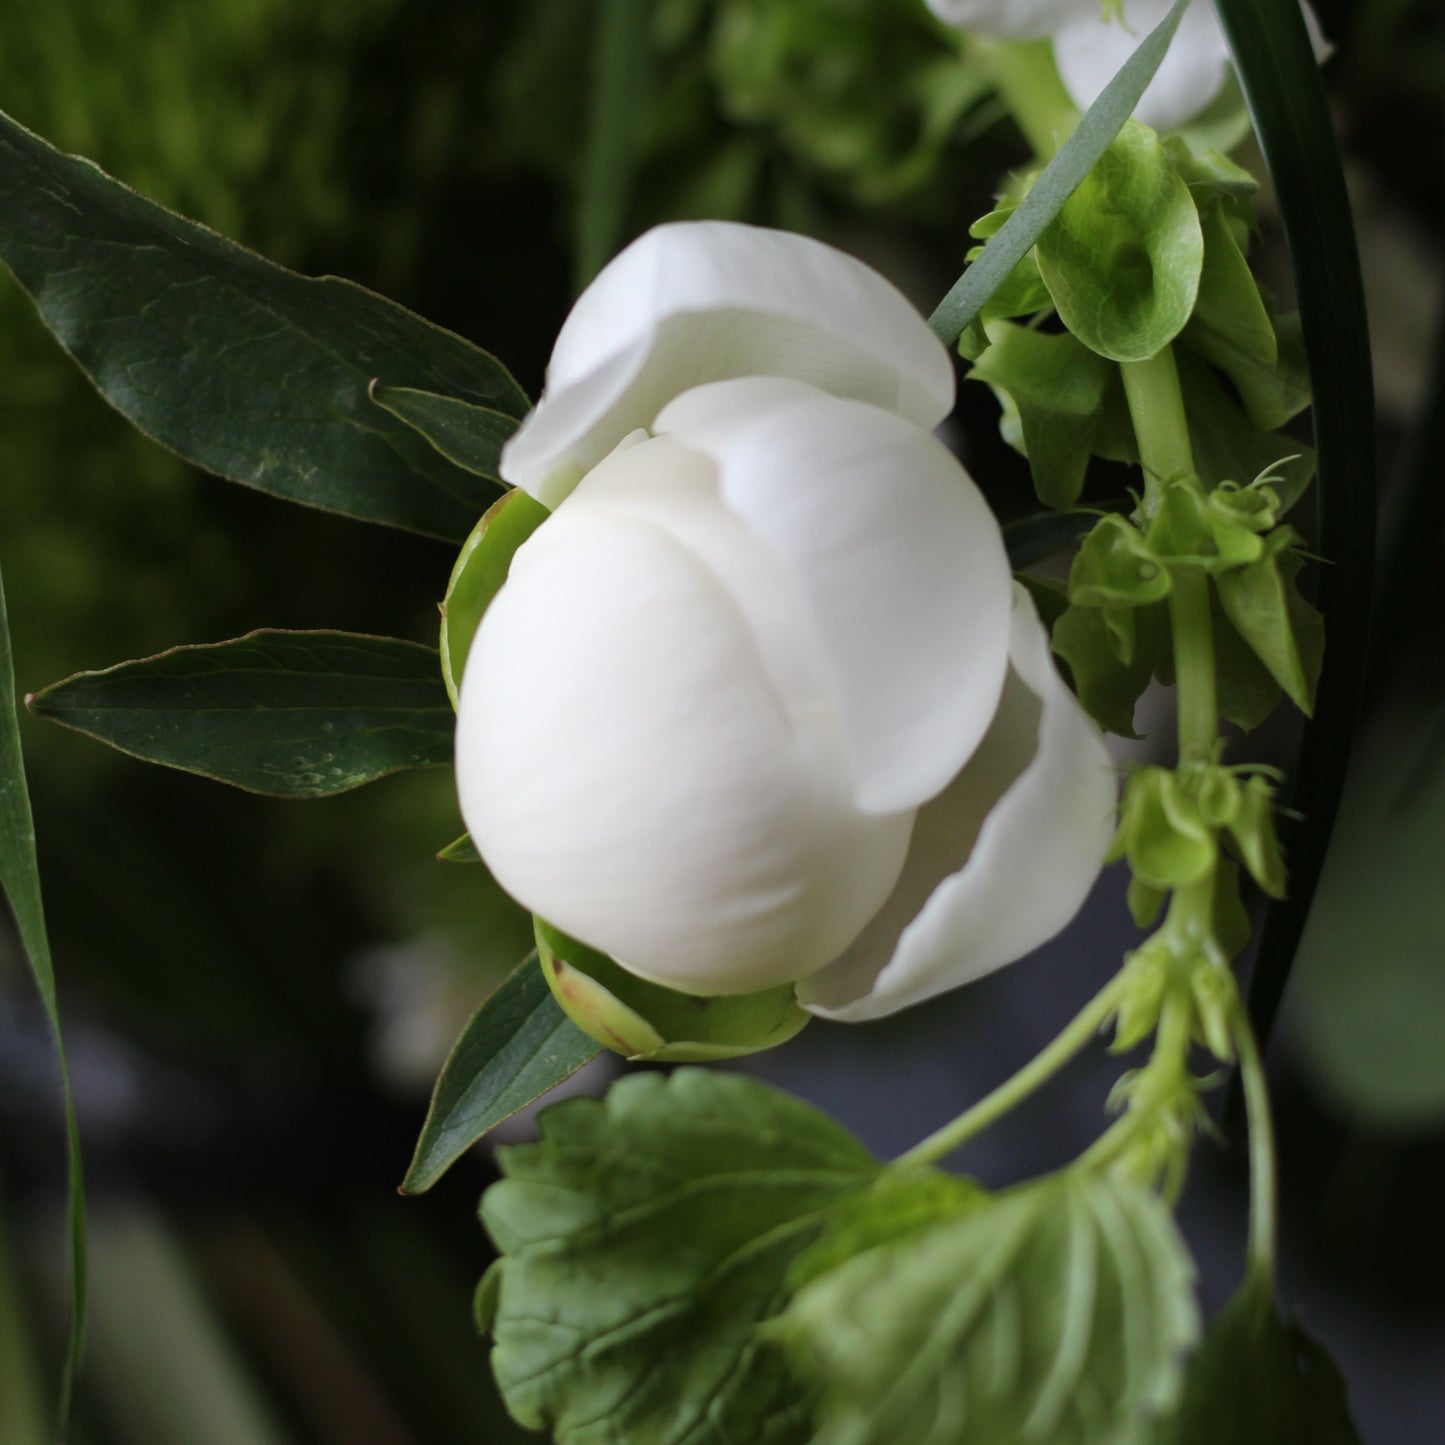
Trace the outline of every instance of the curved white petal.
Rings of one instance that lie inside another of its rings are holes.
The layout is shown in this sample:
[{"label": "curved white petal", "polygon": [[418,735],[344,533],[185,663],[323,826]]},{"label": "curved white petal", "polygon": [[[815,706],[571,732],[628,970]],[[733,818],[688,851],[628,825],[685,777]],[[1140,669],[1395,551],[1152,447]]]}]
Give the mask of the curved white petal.
[{"label": "curved white petal", "polygon": [[[1206,108],[1220,93],[1231,70],[1230,50],[1211,0],[1196,0],[1185,12],[1164,60],[1133,113],[1136,119],[1162,132],[1177,130]],[[1055,59],[1062,80],[1080,110],[1089,107],[1149,32],[1166,17],[1173,0],[1122,0],[1123,24],[1116,17],[1105,23],[1094,0],[1075,6],[1076,16],[1053,29]],[[1331,52],[1313,12],[1306,3],[1301,6],[1317,60],[1323,61]]]},{"label": "curved white petal", "polygon": [[[470,834],[500,883],[521,903],[647,978],[699,993],[746,991],[792,980],[842,949],[892,889],[905,853],[911,817],[869,818],[852,808],[847,775],[825,735],[840,724],[827,707],[801,720],[823,737],[799,736],[800,721],[774,693],[750,621],[731,593],[739,585],[783,607],[800,607],[765,547],[735,548],[723,578],[667,526],[632,514],[583,488],[518,550],[507,582],[483,618],[469,657],[459,704],[456,758],[459,799]],[[617,454],[612,471],[636,468],[666,446],[684,477],[681,507],[712,468],[669,443],[645,442]],[[776,629],[784,647],[813,647],[806,617]],[[822,661],[802,656],[794,672],[821,676]]]},{"label": "curved white petal", "polygon": [[952,409],[955,382],[951,360],[916,309],[890,282],[854,258],[811,238],[732,222],[669,223],[646,233],[611,261],[577,301],[556,341],[543,398],[502,452],[502,476],[552,506],[629,431],[650,424],[669,399],[698,383],[746,375],[775,375],[806,380],[833,394],[871,401],[931,428]]},{"label": "curved white petal", "polygon": [[1032,40],[1044,38],[1056,32],[1061,25],[1082,13],[1099,14],[1099,0],[927,0],[928,8],[941,20],[969,33],[1012,40]]},{"label": "curved white petal", "polygon": [[722,502],[780,557],[801,588],[836,674],[857,777],[856,802],[866,812],[888,813],[915,808],[948,785],[988,729],[1007,670],[1011,582],[1001,533],[983,497],[956,459],[929,433],[876,407],[756,377],[702,386],[677,399],[657,418],[656,429],[715,461]]},{"label": "curved white petal", "polygon": [[[1207,106],[1221,91],[1230,70],[1229,49],[1210,0],[1195,0],[1186,10],[1167,54],[1133,113],[1136,119],[1163,132],[1178,129]],[[1172,6],[1172,0],[1122,0],[1123,19],[1101,20],[1097,3],[1082,6],[1080,15],[1054,31],[1055,62],[1066,88],[1080,109],[1087,109],[1153,28],[1162,21]]]},{"label": "curved white petal", "polygon": [[1066,926],[1083,903],[1100,869],[1114,826],[1118,783],[1101,735],[1064,684],[1050,658],[1047,636],[1026,592],[1019,587],[1014,606],[1010,678],[991,734],[952,786],[918,813],[913,846],[896,892],[842,959],[798,984],[798,1000],[815,1014],[852,1021],[880,1017],[961,985],[1025,955]]}]

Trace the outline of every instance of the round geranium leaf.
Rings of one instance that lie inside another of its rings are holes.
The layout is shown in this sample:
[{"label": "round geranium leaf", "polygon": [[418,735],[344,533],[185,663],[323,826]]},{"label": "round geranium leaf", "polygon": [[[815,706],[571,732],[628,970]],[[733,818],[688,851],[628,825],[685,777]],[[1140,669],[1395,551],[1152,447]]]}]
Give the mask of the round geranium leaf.
[{"label": "round geranium leaf", "polygon": [[443,676],[454,708],[467,652],[483,613],[506,579],[513,554],[549,514],[548,509],[518,488],[506,493],[484,513],[457,556],[441,608],[440,653]]},{"label": "round geranium leaf", "polygon": [[538,918],[535,931],[543,972],[560,1006],[581,1029],[608,1048],[632,1059],[674,1062],[700,1062],[735,1057],[772,1047],[794,1036],[812,1017],[796,1004],[791,984],[751,993],[702,997],[682,993],[636,977],[609,957],[578,942]]},{"label": "round geranium leaf", "polygon": [[1168,153],[1154,132],[1136,122],[1129,122],[1036,243],[1040,273],[1067,328],[1095,352],[1120,362],[1148,359],[1169,343],[1189,321],[1198,293],[1204,256],[1204,241],[1198,213],[1186,184],[1170,164]]}]

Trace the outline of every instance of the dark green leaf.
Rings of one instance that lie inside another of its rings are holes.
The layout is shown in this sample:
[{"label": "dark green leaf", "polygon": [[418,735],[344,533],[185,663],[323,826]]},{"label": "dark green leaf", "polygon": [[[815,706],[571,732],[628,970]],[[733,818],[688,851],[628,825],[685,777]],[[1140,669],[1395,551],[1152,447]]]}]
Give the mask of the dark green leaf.
[{"label": "dark green leaf", "polygon": [[939,304],[929,323],[945,345],[951,347],[963,331],[979,316],[990,297],[1004,283],[1125,124],[1162,61],[1189,0],[1178,0],[1167,16],[1144,39],[1127,62],[1106,87],[1013,212]]},{"label": "dark green leaf", "polygon": [[1375,530],[1375,439],[1369,339],[1351,212],[1328,104],[1300,8],[1284,1],[1217,0],[1218,7],[1272,178],[1292,257],[1302,327],[1310,365],[1319,466],[1317,548],[1332,564],[1322,575],[1318,599],[1330,637],[1330,660],[1296,766],[1290,807],[1304,822],[1289,829],[1283,841],[1291,863],[1291,899],[1268,910],[1249,992],[1254,1033],[1266,1042],[1326,853],[1349,756],[1366,666]]},{"label": "dark green leaf", "polygon": [[465,659],[483,614],[506,579],[515,551],[549,515],[547,508],[520,489],[509,490],[485,512],[470,533],[457,556],[441,606],[440,651],[441,672],[452,703],[456,705]]},{"label": "dark green leaf", "polygon": [[927,1445],[1141,1445],[1179,1396],[1185,1354],[1198,1331],[1190,1262],[1166,1209],[1150,1192],[1113,1177],[1068,1173],[1017,1189],[959,1217],[870,1250],[828,1272],[801,1289],[780,1322],[783,1336],[822,1388],[817,1445]]},{"label": "dark green leaf", "polygon": [[1204,257],[1204,240],[1198,213],[1187,186],[1170,163],[1168,153],[1154,132],[1135,121],[1126,125],[1037,240],[1039,269],[1066,327],[1094,352],[1120,362],[1147,360],[1171,342],[1188,323],[1198,293]]},{"label": "dark green leaf", "polygon": [[984,327],[990,343],[967,374],[989,384],[1004,407],[1000,427],[1004,439],[1027,456],[1037,494],[1045,505],[1058,508],[1071,507],[1080,495],[1103,400],[1116,369],[1069,334],[1045,334],[1005,321],[990,321]]},{"label": "dark green leaf", "polygon": [[825,1115],[760,1083],[725,1073],[684,1067],[667,1077],[648,1072],[619,1080],[605,1101],[571,1100],[542,1114],[543,1143],[498,1151],[505,1178],[483,1196],[482,1218],[504,1257],[495,1317],[493,1364],[505,1401],[522,1425],[553,1431],[559,1445],[691,1445],[731,1440],[756,1445],[802,1445],[811,1439],[807,1394],[756,1327],[778,1311],[792,1260],[815,1237],[824,1210],[877,1178],[880,1167],[854,1139]]},{"label": "dark green leaf", "polygon": [[1283,696],[1283,690],[1249,645],[1234,627],[1219,605],[1217,594],[1211,588],[1211,610],[1216,663],[1217,699],[1221,715],[1246,732],[1259,726],[1277,707]]},{"label": "dark green leaf", "polygon": [[133,193],[85,161],[62,154],[6,117],[0,116],[0,257],[32,296],[48,326],[109,401],[141,430],[199,466],[261,490],[311,506],[447,539],[461,539],[495,495],[495,488],[448,462],[411,429],[372,405],[366,393],[372,378],[458,397],[520,417],[527,400],[500,362],[470,344],[350,282],[298,276]]},{"label": "dark green leaf", "polygon": [[1359,1445],[1359,1438],[1349,1416],[1344,1383],[1328,1353],[1297,1324],[1280,1320],[1267,1276],[1253,1270],[1210,1327],[1189,1371],[1183,1403],[1176,1420],[1163,1430],[1157,1445]]},{"label": "dark green leaf", "polygon": [[567,1019],[554,1000],[533,954],[528,956],[474,1014],[454,1046],[437,1081],[428,1114],[400,1191],[419,1194],[429,1189],[468,1148],[497,1125],[572,1075],[602,1050]]},{"label": "dark green leaf", "polygon": [[434,649],[402,640],[333,632],[260,631],[221,643],[185,647],[60,681],[27,699],[32,711],[145,760],[200,774],[254,792],[289,798],[314,798],[348,790],[398,770],[450,763],[454,722]]},{"label": "dark green leaf", "polygon": [[443,457],[470,472],[500,483],[499,467],[501,448],[519,426],[516,418],[503,412],[449,396],[406,387],[373,384],[370,389],[371,400],[422,435]]},{"label": "dark green leaf", "polygon": [[9,627],[3,586],[0,582],[0,886],[8,902],[55,1041],[63,1102],[67,1151],[68,1232],[70,1252],[70,1315],[68,1341],[63,1371],[57,1437],[63,1439],[68,1424],[73,1390],[80,1367],[84,1335],[87,1285],[85,1234],[85,1203],[80,1144],[69,1073],[61,1032],[54,974],[41,894],[33,821],[20,743]]}]

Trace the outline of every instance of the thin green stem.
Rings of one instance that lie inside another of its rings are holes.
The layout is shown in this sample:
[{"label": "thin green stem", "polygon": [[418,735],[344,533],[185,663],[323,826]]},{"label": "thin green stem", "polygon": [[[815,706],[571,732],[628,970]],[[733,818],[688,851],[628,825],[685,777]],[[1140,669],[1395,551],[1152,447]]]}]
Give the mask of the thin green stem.
[{"label": "thin green stem", "polygon": [[1194,465],[1181,388],[1172,349],[1167,346],[1151,358],[1119,365],[1145,478],[1145,517],[1152,518],[1164,485],[1173,478],[1194,474]]},{"label": "thin green stem", "polygon": [[1250,1159],[1250,1217],[1248,1251],[1250,1261],[1272,1275],[1276,1253],[1277,1183],[1273,1126],[1263,1062],[1243,1006],[1238,1004],[1234,1012],[1233,1031],[1247,1111]]},{"label": "thin green stem", "polygon": [[1000,1118],[1047,1081],[1094,1038],[1115,1009],[1122,986],[1122,976],[1116,975],[1080,1012],[1048,1046],[1008,1080],[955,1119],[920,1142],[894,1162],[902,1167],[934,1163],[946,1156]]},{"label": "thin green stem", "polygon": [[1188,566],[1175,568],[1169,602],[1177,684],[1178,734],[1181,762],[1210,760],[1218,737],[1218,713],[1213,628],[1207,576]]},{"label": "thin green stem", "polygon": [[978,41],[973,46],[974,56],[995,87],[1041,163],[1052,158],[1082,117],[1059,79],[1050,41],[1015,43]]}]

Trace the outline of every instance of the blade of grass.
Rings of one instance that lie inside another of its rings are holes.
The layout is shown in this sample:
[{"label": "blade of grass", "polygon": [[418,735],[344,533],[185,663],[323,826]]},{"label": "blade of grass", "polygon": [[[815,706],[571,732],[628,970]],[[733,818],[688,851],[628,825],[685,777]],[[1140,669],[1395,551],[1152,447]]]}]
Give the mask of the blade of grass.
[{"label": "blade of grass", "polygon": [[1107,149],[1133,111],[1161,63],[1189,0],[1178,0],[1166,17],[1149,33],[1095,101],[1052,160],[1040,174],[1021,203],[941,301],[928,322],[945,346],[951,347],[997,289],[1057,215],[1061,207]]},{"label": "blade of grass", "polygon": [[1297,0],[1216,0],[1275,189],[1292,259],[1313,390],[1313,414],[1318,457],[1316,548],[1332,564],[1321,570],[1318,605],[1326,617],[1327,653],[1312,725],[1306,730],[1294,768],[1290,807],[1299,819],[1286,826],[1283,840],[1290,862],[1290,897],[1268,910],[1249,992],[1250,1022],[1262,1048],[1266,1046],[1321,871],[1341,794],[1367,667],[1375,534],[1373,389],[1363,289],[1348,197],[1325,92]]},{"label": "blade of grass", "polygon": [[85,1209],[79,1135],[68,1068],[61,1035],[53,967],[43,911],[33,821],[20,744],[13,661],[3,585],[0,580],[0,885],[7,899],[54,1037],[63,1097],[67,1150],[71,1298],[69,1338],[62,1375],[56,1439],[63,1442],[69,1421],[71,1400],[83,1350],[86,1288]]},{"label": "blade of grass", "polygon": [[636,157],[636,140],[649,79],[649,48],[647,30],[653,0],[601,0],[597,13],[590,96],[576,224],[574,275],[576,288],[580,293],[619,247],[624,231],[626,208]]}]

